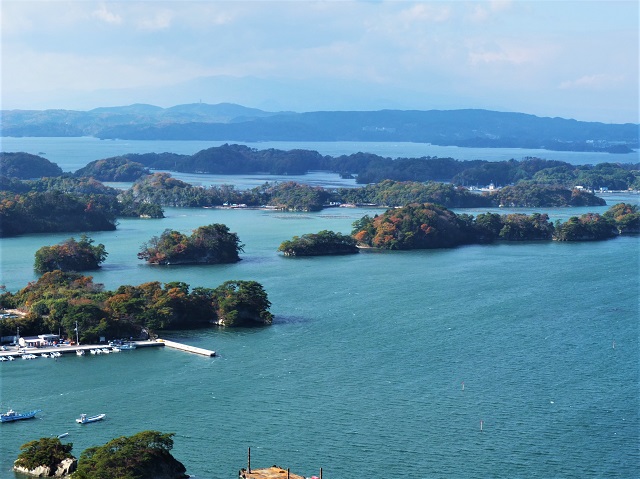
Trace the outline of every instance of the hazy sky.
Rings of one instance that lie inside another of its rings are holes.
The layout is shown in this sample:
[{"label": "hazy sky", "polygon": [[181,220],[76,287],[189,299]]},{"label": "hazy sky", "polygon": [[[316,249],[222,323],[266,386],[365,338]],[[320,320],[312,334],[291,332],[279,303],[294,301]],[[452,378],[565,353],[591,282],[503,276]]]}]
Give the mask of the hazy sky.
[{"label": "hazy sky", "polygon": [[1,0],[1,100],[3,109],[90,109],[95,107],[147,103],[164,106],[202,101],[208,103],[232,102],[269,110],[453,109],[482,108],[605,122],[639,122],[639,1],[520,1],[516,0],[474,1],[247,1],[183,0],[179,1]]}]

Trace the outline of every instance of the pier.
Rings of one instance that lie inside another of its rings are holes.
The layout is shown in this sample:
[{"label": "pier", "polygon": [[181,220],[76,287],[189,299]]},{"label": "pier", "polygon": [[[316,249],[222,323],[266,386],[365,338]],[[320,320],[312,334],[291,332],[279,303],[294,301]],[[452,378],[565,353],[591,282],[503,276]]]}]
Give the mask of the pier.
[{"label": "pier", "polygon": [[[239,471],[239,479],[307,479],[306,477],[291,473],[289,469],[285,469],[275,465],[271,467],[267,468],[251,469],[251,449],[248,447],[248,455],[247,468],[244,468]],[[320,468],[320,476],[312,476],[311,479],[322,479],[322,468]]]},{"label": "pier", "polygon": [[[83,351],[88,354],[93,349],[106,349],[113,350],[113,347],[105,344],[79,345],[63,345],[47,347],[21,347],[15,346],[10,350],[4,351],[0,351],[0,357],[13,357],[15,360],[21,358],[23,354],[34,354],[38,355],[45,354],[49,354],[53,352],[59,353],[63,355],[70,354],[74,354],[78,351]],[[130,341],[136,348],[151,347],[161,347],[165,345],[154,341]]]},{"label": "pier", "polygon": [[188,345],[172,341],[161,339],[157,339],[156,342],[168,347],[196,354],[212,357],[216,356],[216,352],[214,351]]},{"label": "pier", "polygon": [[[68,345],[64,345],[45,347],[13,347],[9,350],[4,351],[0,351],[0,358],[6,358],[11,357],[14,359],[19,359],[25,354],[35,354],[39,356],[43,354],[49,354],[53,352],[59,353],[63,355],[70,354],[74,354],[78,351],[84,351],[86,354],[95,349],[106,349],[113,351],[113,346],[103,344],[81,345]],[[150,347],[167,347],[183,351],[210,357],[215,357],[217,352],[168,340],[157,339],[158,340],[138,341],[127,342],[136,347],[134,349]]]}]

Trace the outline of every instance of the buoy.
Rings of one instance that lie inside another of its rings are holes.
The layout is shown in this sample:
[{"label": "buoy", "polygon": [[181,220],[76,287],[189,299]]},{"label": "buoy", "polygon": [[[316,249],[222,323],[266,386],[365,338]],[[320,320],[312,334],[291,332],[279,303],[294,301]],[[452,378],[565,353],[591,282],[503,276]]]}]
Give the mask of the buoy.
[{"label": "buoy", "polygon": [[461,388],[463,391],[465,386],[464,385],[464,380],[461,385]]},{"label": "buoy", "polygon": [[483,431],[483,420],[480,420],[480,431]]}]

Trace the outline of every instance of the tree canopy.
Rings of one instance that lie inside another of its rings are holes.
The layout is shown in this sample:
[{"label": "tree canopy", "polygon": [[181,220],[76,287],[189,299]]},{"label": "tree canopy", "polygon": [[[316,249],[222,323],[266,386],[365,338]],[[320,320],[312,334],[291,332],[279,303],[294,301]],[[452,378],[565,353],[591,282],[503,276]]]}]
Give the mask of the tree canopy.
[{"label": "tree canopy", "polygon": [[45,274],[16,293],[7,292],[0,295],[0,307],[21,309],[27,313],[24,317],[8,318],[0,322],[0,335],[10,335],[18,325],[24,335],[42,334],[43,331],[56,332],[61,329],[70,337],[75,337],[75,324],[78,323],[80,343],[96,343],[101,336],[112,338],[140,337],[142,329],[152,333],[162,330],[202,328],[216,324],[227,326],[240,326],[246,324],[271,324],[273,317],[269,310],[271,304],[263,287],[259,282],[242,280],[228,281],[216,288],[191,287],[184,282],[172,282],[168,283],[150,282],[137,285],[121,285],[114,291],[106,291],[102,285],[93,282],[92,278],[75,273],[56,270]]},{"label": "tree canopy", "polygon": [[0,175],[21,179],[25,179],[45,177],[53,177],[62,175],[63,171],[57,164],[51,162],[45,158],[35,155],[22,152],[10,153],[0,152]]},{"label": "tree canopy", "polygon": [[49,246],[44,246],[36,251],[34,268],[39,273],[43,273],[56,270],[69,271],[80,271],[97,269],[106,258],[108,254],[103,244],[93,245],[94,241],[86,235],[82,234],[80,241],[76,241],[73,237],[68,239],[57,245]]},{"label": "tree canopy", "polygon": [[240,260],[239,253],[244,249],[236,233],[231,233],[225,224],[212,224],[206,226],[202,226],[193,231],[192,236],[187,236],[177,231],[168,229],[163,232],[159,237],[155,236],[141,246],[138,258],[146,261],[151,264],[189,264],[198,263],[209,264],[232,263]]},{"label": "tree canopy", "polygon": [[14,465],[30,470],[32,470],[40,466],[48,467],[55,472],[57,464],[68,458],[73,458],[71,451],[73,447],[73,443],[62,444],[59,438],[46,438],[46,437],[23,444],[20,448],[21,451]]},{"label": "tree canopy", "polygon": [[312,256],[329,255],[352,254],[358,252],[355,239],[348,235],[345,235],[331,231],[323,230],[318,233],[312,234],[305,234],[300,237],[295,236],[290,240],[282,242],[277,251],[283,252],[285,256]]},{"label": "tree canopy", "polygon": [[171,453],[173,446],[173,433],[163,433],[155,431],[144,431],[128,437],[124,436],[112,440],[102,446],[91,447],[82,452],[78,464],[78,468],[72,476],[76,479],[154,479],[158,477],[177,479],[187,479],[185,466],[173,457]]}]

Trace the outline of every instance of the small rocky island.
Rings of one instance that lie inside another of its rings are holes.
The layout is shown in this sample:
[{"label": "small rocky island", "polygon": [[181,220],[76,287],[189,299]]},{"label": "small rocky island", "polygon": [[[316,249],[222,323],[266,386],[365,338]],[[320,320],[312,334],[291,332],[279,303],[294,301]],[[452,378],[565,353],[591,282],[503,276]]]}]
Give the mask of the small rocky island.
[{"label": "small rocky island", "polygon": [[333,231],[324,230],[314,234],[305,234],[300,237],[295,236],[290,240],[282,242],[278,249],[281,252],[286,256],[309,256],[332,255],[341,255],[358,253],[356,242],[351,236],[333,232]]},{"label": "small rocky island", "polygon": [[91,447],[82,452],[79,461],[71,455],[73,444],[62,444],[59,438],[43,438],[24,444],[13,468],[17,472],[36,477],[72,477],[76,479],[91,479],[99,477],[108,477],[124,479],[188,479],[184,465],[172,456],[170,451],[173,447],[173,433],[165,434],[155,431],[144,431],[129,437],[119,437],[102,446]]},{"label": "small rocky island", "polygon": [[192,236],[187,236],[177,231],[168,229],[163,232],[159,238],[155,236],[141,246],[138,258],[145,260],[150,264],[163,265],[188,264],[215,264],[232,263],[240,261],[239,252],[243,251],[243,247],[236,233],[231,233],[225,224],[212,224],[207,226],[202,226],[193,231]]},{"label": "small rocky island", "polygon": [[24,474],[36,477],[66,477],[73,473],[77,467],[77,460],[71,453],[73,444],[62,444],[59,438],[43,438],[26,443],[20,447],[21,451],[13,466],[14,471]]}]

